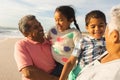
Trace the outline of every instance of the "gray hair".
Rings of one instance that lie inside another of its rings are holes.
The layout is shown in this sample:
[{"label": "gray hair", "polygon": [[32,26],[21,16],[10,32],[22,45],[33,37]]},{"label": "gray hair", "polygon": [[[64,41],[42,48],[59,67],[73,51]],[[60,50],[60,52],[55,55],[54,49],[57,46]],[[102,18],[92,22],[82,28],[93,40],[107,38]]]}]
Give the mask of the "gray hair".
[{"label": "gray hair", "polygon": [[28,20],[29,21],[36,19],[34,15],[27,15],[23,17],[19,20],[18,26],[19,24],[19,29],[24,36],[25,36],[29,35],[26,33],[28,33],[31,26],[28,24]]},{"label": "gray hair", "polygon": [[112,7],[110,15],[110,19],[111,18],[109,23],[108,25],[109,31],[109,35],[113,30],[117,30],[119,33],[119,39],[120,37],[120,5],[118,5],[113,7]]}]

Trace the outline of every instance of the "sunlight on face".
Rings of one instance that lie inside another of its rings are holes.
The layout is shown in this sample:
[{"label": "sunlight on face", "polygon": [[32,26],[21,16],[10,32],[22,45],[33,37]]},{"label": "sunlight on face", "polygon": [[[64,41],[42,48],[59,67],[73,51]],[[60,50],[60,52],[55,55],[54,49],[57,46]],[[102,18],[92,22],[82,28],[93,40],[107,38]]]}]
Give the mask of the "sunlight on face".
[{"label": "sunlight on face", "polygon": [[67,20],[67,18],[65,16],[60,13],[62,12],[56,11],[54,15],[55,20],[57,28],[60,32],[62,32],[70,28],[71,21]]},{"label": "sunlight on face", "polygon": [[89,23],[87,27],[86,25],[87,32],[88,31],[91,36],[97,39],[100,39],[104,34],[106,26],[105,22],[100,18],[91,18]]}]

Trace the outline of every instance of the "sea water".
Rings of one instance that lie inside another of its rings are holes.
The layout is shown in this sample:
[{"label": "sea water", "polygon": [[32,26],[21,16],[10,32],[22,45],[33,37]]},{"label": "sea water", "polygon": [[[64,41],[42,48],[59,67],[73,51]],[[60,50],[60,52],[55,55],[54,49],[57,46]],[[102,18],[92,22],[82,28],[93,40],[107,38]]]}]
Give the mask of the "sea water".
[{"label": "sea water", "polygon": [[23,37],[23,36],[20,31],[16,28],[6,28],[0,27],[0,38],[5,38],[18,37]]}]

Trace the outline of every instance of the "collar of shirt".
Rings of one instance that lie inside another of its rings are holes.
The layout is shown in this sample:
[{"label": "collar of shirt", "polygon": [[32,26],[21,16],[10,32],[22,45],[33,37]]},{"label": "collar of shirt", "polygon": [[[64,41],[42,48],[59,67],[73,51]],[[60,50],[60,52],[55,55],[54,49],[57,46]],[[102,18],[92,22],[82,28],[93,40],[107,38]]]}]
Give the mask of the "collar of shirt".
[{"label": "collar of shirt", "polygon": [[99,38],[101,39],[96,39],[93,37],[89,35],[87,37],[91,39],[93,41],[104,40],[106,39],[103,37]]},{"label": "collar of shirt", "polygon": [[49,41],[45,39],[46,40],[42,43],[40,43],[36,41],[34,41],[26,37],[25,38],[25,39],[33,44],[42,44],[49,43]]}]

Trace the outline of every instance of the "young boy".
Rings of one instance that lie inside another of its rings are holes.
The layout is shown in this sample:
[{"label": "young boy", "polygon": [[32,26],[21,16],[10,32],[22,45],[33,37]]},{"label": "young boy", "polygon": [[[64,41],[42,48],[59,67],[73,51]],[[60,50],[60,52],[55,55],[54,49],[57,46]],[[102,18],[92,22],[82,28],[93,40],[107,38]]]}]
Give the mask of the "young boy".
[{"label": "young boy", "polygon": [[[110,22],[109,22],[107,27],[106,28],[105,34],[106,46],[107,51],[104,53],[103,54],[101,57],[102,58],[97,59],[93,62],[91,63],[83,69],[82,70],[80,74],[78,76],[76,80],[120,80],[120,5],[116,5],[118,6],[114,6],[111,10]],[[105,56],[104,54],[107,52],[107,53]]]},{"label": "young boy", "polygon": [[103,12],[102,12],[98,10],[96,10],[89,12],[86,16],[85,20],[86,24],[86,29],[89,33],[89,35],[82,38],[82,40],[81,38],[77,44],[76,42],[76,45],[71,56],[64,66],[63,71],[62,69],[62,73],[59,80],[65,80],[67,77],[69,73],[72,69],[74,65],[75,64],[77,59],[79,60],[77,61],[81,64],[78,64],[82,67],[81,68],[85,66],[86,65],[87,65],[96,59],[106,50],[105,47],[105,40],[103,36],[104,32],[105,32],[106,24],[106,18]]}]

